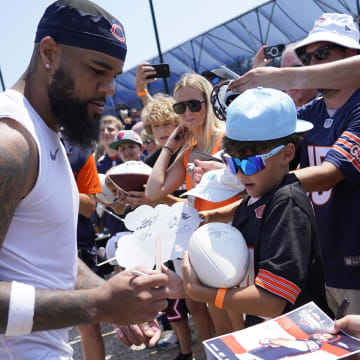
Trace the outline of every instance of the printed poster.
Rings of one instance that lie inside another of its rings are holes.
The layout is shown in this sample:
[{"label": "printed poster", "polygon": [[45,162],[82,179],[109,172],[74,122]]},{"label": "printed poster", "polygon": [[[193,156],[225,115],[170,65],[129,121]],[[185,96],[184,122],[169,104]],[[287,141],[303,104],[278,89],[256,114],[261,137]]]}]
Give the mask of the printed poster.
[{"label": "printed poster", "polygon": [[206,352],[208,360],[236,360],[240,359],[249,360],[260,360],[291,359],[296,356],[296,360],[309,359],[325,360],[326,359],[340,359],[356,353],[360,352],[360,339],[357,339],[343,332],[336,334],[331,334],[330,331],[333,327],[334,323],[315,303],[311,302],[305,305],[279,317],[245,329],[207,340],[203,342]]}]

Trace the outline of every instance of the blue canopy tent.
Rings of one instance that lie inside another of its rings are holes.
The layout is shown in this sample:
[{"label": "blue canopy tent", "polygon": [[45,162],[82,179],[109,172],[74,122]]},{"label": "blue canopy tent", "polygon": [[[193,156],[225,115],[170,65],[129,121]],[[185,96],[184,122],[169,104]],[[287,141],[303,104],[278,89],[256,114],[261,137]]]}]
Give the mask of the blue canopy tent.
[{"label": "blue canopy tent", "polygon": [[[163,53],[164,62],[169,63],[171,72],[168,84],[171,94],[175,84],[183,73],[198,73],[216,68],[224,64],[240,74],[248,70],[251,65],[251,60],[263,44],[271,45],[292,43],[305,37],[312,26],[315,19],[325,12],[350,13],[358,23],[360,11],[360,0],[270,0],[257,7],[203,33]],[[107,111],[112,111],[117,103],[125,103],[130,107],[141,107],[141,103],[136,94],[135,86],[136,66],[123,74],[116,82],[116,94],[107,101]],[[151,85],[149,90],[151,94],[159,92],[165,92],[163,81],[159,80]],[[159,57],[155,57],[148,60],[151,64],[159,63]]]}]

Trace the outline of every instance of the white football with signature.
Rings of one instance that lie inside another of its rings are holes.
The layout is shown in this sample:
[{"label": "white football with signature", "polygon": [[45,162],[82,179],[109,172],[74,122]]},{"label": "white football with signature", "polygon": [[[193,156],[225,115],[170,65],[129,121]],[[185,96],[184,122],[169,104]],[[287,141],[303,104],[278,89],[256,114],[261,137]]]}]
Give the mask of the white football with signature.
[{"label": "white football with signature", "polygon": [[216,288],[229,288],[239,285],[247,273],[249,261],[249,251],[245,239],[239,230],[229,224],[221,223],[209,223],[195,230],[189,242],[189,257],[192,265],[200,281],[205,285]]}]

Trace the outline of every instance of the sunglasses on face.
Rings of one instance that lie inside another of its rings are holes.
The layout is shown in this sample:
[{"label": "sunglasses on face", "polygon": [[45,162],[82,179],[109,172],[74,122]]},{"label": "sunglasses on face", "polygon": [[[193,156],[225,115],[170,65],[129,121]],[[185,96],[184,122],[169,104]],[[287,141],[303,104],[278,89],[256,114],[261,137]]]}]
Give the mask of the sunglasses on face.
[{"label": "sunglasses on face", "polygon": [[342,46],[338,45],[325,45],[319,47],[312,52],[304,53],[300,56],[300,60],[304,66],[310,65],[311,59],[313,55],[317,60],[324,60],[328,59],[329,55],[329,49],[336,48],[343,48]]},{"label": "sunglasses on face", "polygon": [[202,104],[203,102],[204,104],[205,100],[190,100],[188,101],[180,102],[173,104],[173,109],[175,113],[180,115],[185,113],[186,109],[187,106],[191,112],[198,112],[201,110]]},{"label": "sunglasses on face", "polygon": [[252,156],[247,158],[241,159],[237,158],[233,158],[228,155],[224,154],[223,159],[227,166],[233,174],[236,174],[239,169],[241,170],[243,174],[249,176],[257,173],[265,168],[266,160],[267,159],[276,154],[286,146],[284,145],[280,145],[269,152],[265,154]]}]

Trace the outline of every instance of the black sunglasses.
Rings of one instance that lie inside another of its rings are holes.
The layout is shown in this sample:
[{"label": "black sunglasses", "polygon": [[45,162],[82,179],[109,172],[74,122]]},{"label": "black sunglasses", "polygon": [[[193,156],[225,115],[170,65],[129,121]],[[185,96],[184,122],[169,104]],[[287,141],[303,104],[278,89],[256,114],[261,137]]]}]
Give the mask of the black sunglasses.
[{"label": "black sunglasses", "polygon": [[203,102],[204,104],[205,100],[190,100],[188,101],[180,102],[173,104],[173,109],[175,113],[180,115],[185,113],[187,105],[192,114],[194,112],[198,112],[201,110],[202,104]]},{"label": "black sunglasses", "polygon": [[299,56],[301,63],[306,66],[310,64],[312,56],[313,56],[318,60],[324,60],[328,59],[329,55],[329,49],[335,48],[339,48],[344,49],[342,46],[334,44],[335,45],[327,45],[321,46],[316,49],[312,52],[308,52],[308,53],[305,52]]}]

